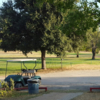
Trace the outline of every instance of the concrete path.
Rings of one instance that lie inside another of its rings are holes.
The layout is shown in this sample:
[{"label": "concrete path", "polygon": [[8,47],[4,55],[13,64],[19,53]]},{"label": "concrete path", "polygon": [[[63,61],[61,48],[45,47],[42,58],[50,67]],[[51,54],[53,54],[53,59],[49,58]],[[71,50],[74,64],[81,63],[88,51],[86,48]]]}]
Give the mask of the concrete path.
[{"label": "concrete path", "polygon": [[31,100],[70,100],[78,96],[84,94],[80,92],[81,93],[63,93],[51,92],[53,93],[45,94],[44,94],[40,96],[34,98],[28,99]]}]

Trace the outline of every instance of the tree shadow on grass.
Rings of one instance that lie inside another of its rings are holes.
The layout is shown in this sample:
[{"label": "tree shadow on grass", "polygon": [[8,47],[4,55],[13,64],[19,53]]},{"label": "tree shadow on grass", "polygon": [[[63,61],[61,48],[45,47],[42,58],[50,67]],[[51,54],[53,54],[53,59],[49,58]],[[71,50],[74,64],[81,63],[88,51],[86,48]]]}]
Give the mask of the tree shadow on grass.
[{"label": "tree shadow on grass", "polygon": [[92,60],[94,59],[83,59],[81,60],[88,61],[100,61],[100,59],[97,58],[97,59]]},{"label": "tree shadow on grass", "polygon": [[7,70],[5,69],[7,68],[0,68],[0,72],[3,71]]}]

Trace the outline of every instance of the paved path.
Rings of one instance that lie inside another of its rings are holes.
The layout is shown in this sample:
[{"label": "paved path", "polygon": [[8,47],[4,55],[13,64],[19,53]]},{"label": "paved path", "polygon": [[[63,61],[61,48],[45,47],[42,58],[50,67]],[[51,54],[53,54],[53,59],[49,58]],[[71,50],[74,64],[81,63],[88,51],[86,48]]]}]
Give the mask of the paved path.
[{"label": "paved path", "polygon": [[59,93],[53,92],[48,94],[42,94],[44,95],[40,96],[34,98],[28,99],[30,100],[71,100],[71,99],[76,97],[77,96],[84,94],[80,92],[81,93]]}]

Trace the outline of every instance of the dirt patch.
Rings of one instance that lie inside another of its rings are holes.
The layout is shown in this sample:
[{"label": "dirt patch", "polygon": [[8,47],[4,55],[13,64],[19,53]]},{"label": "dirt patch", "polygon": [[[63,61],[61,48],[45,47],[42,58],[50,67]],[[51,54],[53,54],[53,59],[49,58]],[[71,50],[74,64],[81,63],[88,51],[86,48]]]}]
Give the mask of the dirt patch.
[{"label": "dirt patch", "polygon": [[[67,71],[72,70],[100,70],[100,65],[96,65],[82,64],[76,64],[78,65],[67,66],[63,68],[51,69],[48,68],[47,70],[43,70],[43,69],[37,71],[36,74],[37,75],[43,74],[52,73],[65,71],[69,70]],[[0,75],[0,78],[4,78],[6,76]],[[15,74],[17,74],[16,72]]]},{"label": "dirt patch", "polygon": [[93,93],[95,92],[91,93],[85,93],[81,95],[76,97],[73,99],[70,100],[100,100],[100,92],[98,93]]},{"label": "dirt patch", "polygon": [[67,70],[96,70],[100,69],[100,65],[96,65],[84,64],[76,64],[78,65],[73,65],[70,67],[66,67]]},{"label": "dirt patch", "polygon": [[68,66],[61,69],[61,68],[56,69],[52,69],[42,70],[44,69],[38,70],[37,74],[42,74],[51,73],[55,72],[53,73],[57,72],[60,72],[68,70],[100,70],[100,65],[96,65],[82,64],[78,64],[76,65]]}]

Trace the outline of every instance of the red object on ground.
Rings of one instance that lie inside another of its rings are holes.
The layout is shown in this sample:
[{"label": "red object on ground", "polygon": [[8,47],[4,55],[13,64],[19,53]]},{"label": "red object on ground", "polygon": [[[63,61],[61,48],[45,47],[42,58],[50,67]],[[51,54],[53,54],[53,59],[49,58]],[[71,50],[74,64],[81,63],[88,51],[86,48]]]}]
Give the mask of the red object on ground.
[{"label": "red object on ground", "polygon": [[39,87],[39,89],[45,89],[45,91],[47,91],[47,87]]},{"label": "red object on ground", "polygon": [[[15,88],[15,90],[24,90],[28,89],[28,87],[25,87],[21,88]],[[45,91],[47,91],[47,87],[39,87],[39,89],[45,89]]]},{"label": "red object on ground", "polygon": [[93,89],[100,89],[100,88],[90,88],[90,92],[92,92]]}]

